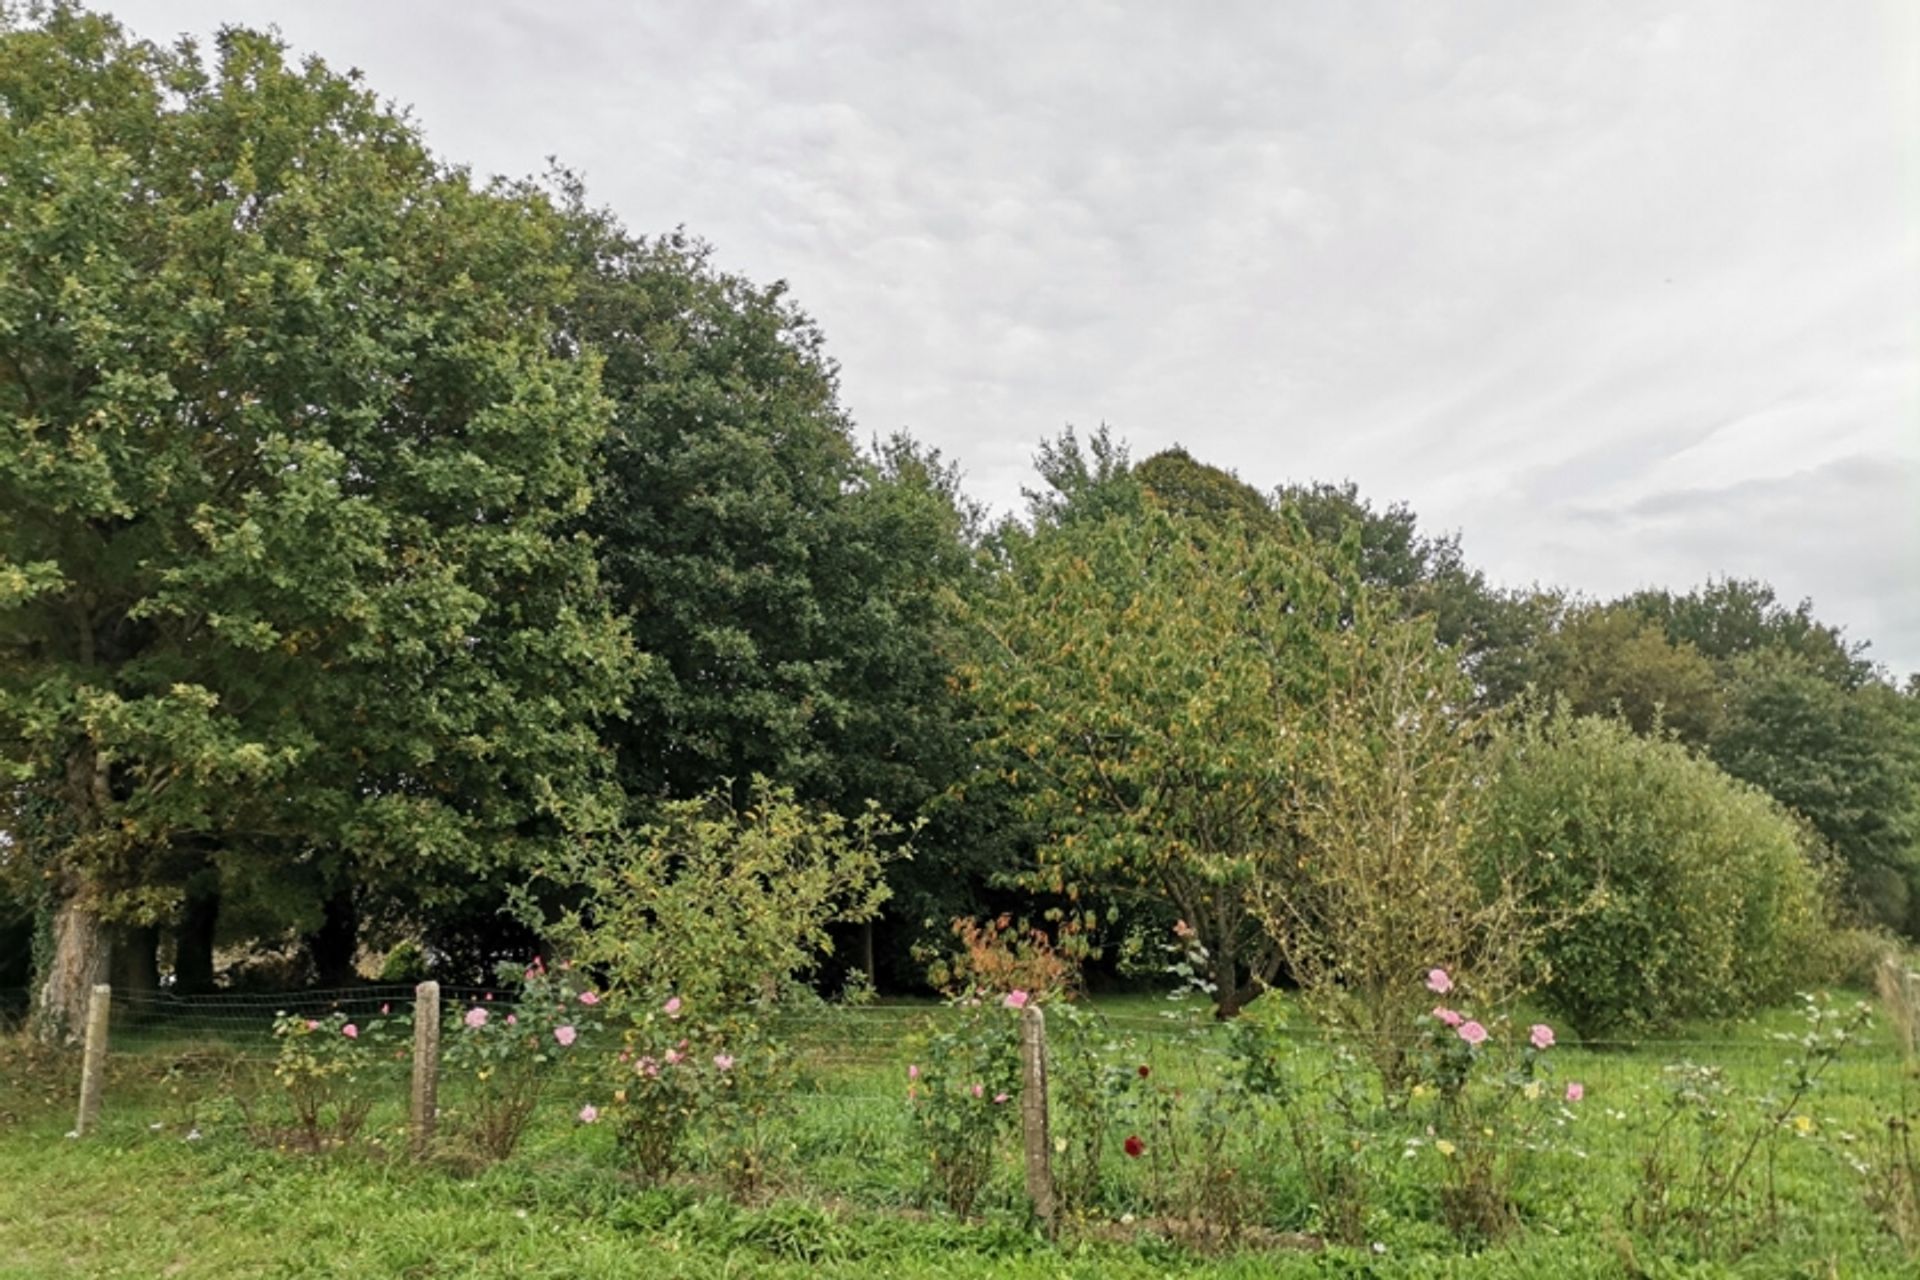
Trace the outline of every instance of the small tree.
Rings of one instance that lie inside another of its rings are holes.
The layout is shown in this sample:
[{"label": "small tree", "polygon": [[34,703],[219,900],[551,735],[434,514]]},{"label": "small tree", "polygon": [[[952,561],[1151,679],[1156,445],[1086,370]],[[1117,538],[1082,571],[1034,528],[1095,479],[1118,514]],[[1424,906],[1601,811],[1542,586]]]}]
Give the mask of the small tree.
[{"label": "small tree", "polygon": [[1371,1057],[1390,1080],[1401,1076],[1406,1054],[1405,1030],[1433,999],[1422,980],[1434,966],[1465,976],[1483,996],[1498,998],[1511,987],[1516,961],[1531,930],[1517,898],[1501,884],[1487,894],[1476,879],[1468,852],[1481,818],[1486,769],[1478,743],[1487,723],[1466,710],[1473,690],[1451,651],[1435,643],[1430,623],[1363,626],[1351,636],[1319,719],[1324,726],[1313,768],[1303,773],[1295,793],[1299,839],[1296,875],[1261,880],[1255,887],[1259,913],[1319,1018],[1361,1036]]},{"label": "small tree", "polygon": [[572,961],[604,973],[615,991],[649,1001],[674,997],[712,1009],[769,1003],[832,950],[830,926],[872,919],[888,894],[881,872],[888,855],[883,846],[903,831],[875,808],[853,820],[796,803],[792,792],[755,777],[746,804],[736,809],[723,788],[703,798],[666,803],[653,822],[628,835],[580,842],[549,870],[554,879],[584,891],[584,905],[563,915],[553,932]]},{"label": "small tree", "polygon": [[1288,540],[1249,537],[1234,520],[1212,526],[1150,506],[1139,513],[1076,521],[1010,540],[1006,570],[962,610],[974,643],[963,673],[989,717],[981,745],[1044,832],[1038,847],[1037,887],[1076,898],[1091,894],[1166,903],[1190,924],[1207,950],[1218,1011],[1229,1016],[1278,973],[1282,957],[1255,915],[1254,885],[1294,875],[1297,853],[1291,816],[1297,771],[1312,754],[1317,714],[1346,603],[1340,584]]}]

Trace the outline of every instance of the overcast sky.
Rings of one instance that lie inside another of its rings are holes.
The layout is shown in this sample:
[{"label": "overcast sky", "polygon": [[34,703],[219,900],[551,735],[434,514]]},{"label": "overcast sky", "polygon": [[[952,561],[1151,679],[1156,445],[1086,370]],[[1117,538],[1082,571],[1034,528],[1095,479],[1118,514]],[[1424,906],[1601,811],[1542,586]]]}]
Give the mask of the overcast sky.
[{"label": "overcast sky", "polygon": [[555,154],[638,231],[684,226],[716,244],[723,264],[761,280],[784,278],[823,326],[863,433],[908,429],[960,461],[977,496],[1013,506],[1041,436],[1106,422],[1142,456],[1175,442],[1257,484],[1352,477],[1376,503],[1405,499],[1431,528],[1461,531],[1469,557],[1502,583],[1557,582],[1597,596],[1727,574],[1768,578],[1903,671],[1920,668],[1920,6],[1905,0],[1428,4],[725,3],[466,0],[103,0],[142,35],[208,34],[226,21],[276,25],[295,47],[365,71],[375,90],[413,108],[434,148],[485,173],[531,174]]}]

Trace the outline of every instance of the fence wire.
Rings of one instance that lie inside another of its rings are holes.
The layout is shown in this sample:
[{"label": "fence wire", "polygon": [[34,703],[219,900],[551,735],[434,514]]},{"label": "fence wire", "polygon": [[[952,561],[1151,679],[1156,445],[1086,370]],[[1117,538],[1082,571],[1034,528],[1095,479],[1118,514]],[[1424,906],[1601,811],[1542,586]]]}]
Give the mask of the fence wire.
[{"label": "fence wire", "polygon": [[[271,1057],[276,1051],[272,1023],[281,1014],[320,1018],[339,1015],[358,1022],[412,1014],[417,991],[412,984],[373,984],[274,992],[113,992],[109,1052],[116,1057]],[[815,1070],[836,1065],[851,1071],[905,1064],[917,1035],[962,1021],[970,1010],[926,1002],[789,1008],[770,1013],[767,1028]],[[1208,1059],[1229,1052],[1233,1027],[1189,1006],[1157,1012],[1134,1009],[1104,1011],[1094,1003],[1048,1020],[1051,1035],[1112,1055],[1153,1055],[1177,1050]],[[1799,1038],[1795,1033],[1746,1030],[1724,1036],[1610,1037],[1584,1039],[1562,1031],[1556,1050],[1613,1055],[1662,1055],[1675,1059],[1719,1058],[1748,1064],[1758,1055],[1785,1055]],[[1371,1036],[1304,1022],[1264,1026],[1260,1033],[1303,1048],[1364,1052],[1386,1048],[1414,1050],[1432,1041],[1416,1027],[1400,1034]],[[441,988],[442,1010],[484,1007],[510,1012],[519,1004],[511,993],[494,987],[447,985]],[[1893,1063],[1901,1057],[1898,1036],[1878,1023],[1846,1050],[1849,1060]],[[29,991],[0,988],[0,1019],[12,1008],[24,1015]]]}]

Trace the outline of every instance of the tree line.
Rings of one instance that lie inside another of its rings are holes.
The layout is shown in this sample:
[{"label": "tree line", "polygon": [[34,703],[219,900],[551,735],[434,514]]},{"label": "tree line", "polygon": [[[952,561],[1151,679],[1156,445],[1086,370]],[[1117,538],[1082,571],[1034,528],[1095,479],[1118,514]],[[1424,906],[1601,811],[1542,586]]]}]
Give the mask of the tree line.
[{"label": "tree line", "polygon": [[[767,786],[818,813],[892,815],[881,918],[834,940],[838,962],[888,986],[912,985],[954,918],[1019,912],[1112,958],[1174,922],[1203,931],[1224,1006],[1325,960],[1274,919],[1331,919],[1339,896],[1310,872],[1327,848],[1387,848],[1455,876],[1464,909],[1487,865],[1452,858],[1490,744],[1535,761],[1589,740],[1581,716],[1615,722],[1600,750],[1744,784],[1829,887],[1833,919],[1920,934],[1920,701],[1837,628],[1743,579],[1595,602],[1555,589],[1500,590],[1403,506],[1376,507],[1350,484],[1253,485],[1174,448],[1138,461],[1106,430],[1041,441],[1024,511],[992,519],[949,460],[907,434],[865,441],[843,407],[822,332],[784,290],[729,273],[695,236],[632,232],[562,170],[532,181],[483,181],[427,151],[414,124],[360,84],[256,31],[225,29],[209,47],[145,43],[105,16],[62,4],[0,26],[0,850],[0,987],[30,985],[45,1020],[74,1022],[90,983],[211,988],[218,951],[280,956],[282,976],[340,984],[365,952],[404,943],[443,972],[474,974],[535,939],[526,885],[592,839],[718,794],[744,806]],[[544,878],[552,911],[579,911],[579,888]],[[1506,815],[1561,810],[1515,792]]]}]

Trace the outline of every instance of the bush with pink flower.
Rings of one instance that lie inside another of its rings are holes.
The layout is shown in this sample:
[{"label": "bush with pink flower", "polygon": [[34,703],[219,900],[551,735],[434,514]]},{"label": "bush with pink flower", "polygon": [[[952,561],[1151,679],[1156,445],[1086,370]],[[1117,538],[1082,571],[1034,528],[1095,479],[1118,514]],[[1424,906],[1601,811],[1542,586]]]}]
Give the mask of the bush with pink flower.
[{"label": "bush with pink flower", "polygon": [[1551,1053],[1558,1039],[1550,1024],[1535,1022],[1523,1026],[1504,1013],[1474,1013],[1469,994],[1448,972],[1436,968],[1427,975],[1426,988],[1448,999],[1418,1020],[1417,1050],[1409,1059],[1413,1079],[1406,1096],[1410,1113],[1425,1121],[1429,1148],[1439,1162],[1438,1198],[1444,1220],[1462,1238],[1488,1240],[1500,1237],[1515,1221],[1514,1193],[1533,1155],[1542,1149],[1547,1135],[1568,1123],[1586,1091],[1575,1081],[1556,1091],[1551,1085]]},{"label": "bush with pink flower", "polygon": [[411,1022],[406,1016],[357,1016],[338,1011],[317,1017],[283,1012],[277,1015],[272,1030],[278,1046],[272,1073],[285,1109],[259,1107],[256,1098],[238,1098],[250,1131],[262,1142],[316,1153],[345,1145],[362,1129],[379,1091],[396,1085],[405,1073]]},{"label": "bush with pink flower", "polygon": [[946,1014],[931,1019],[912,1042],[913,1061],[902,1084],[915,1145],[927,1153],[928,1193],[957,1215],[972,1215],[992,1175],[1000,1145],[1016,1120],[1019,1071],[1018,1038],[1021,1014],[1032,1002],[1032,993],[1018,988],[1012,992],[968,991],[953,999]]},{"label": "bush with pink flower", "polygon": [[649,1182],[671,1177],[703,1151],[709,1168],[737,1193],[752,1191],[763,1182],[794,1077],[789,1054],[752,1011],[714,1009],[707,1001],[672,994],[664,996],[635,998],[616,1053],[602,1063],[605,1114],[612,1120],[617,1150],[625,1163]]},{"label": "bush with pink flower", "polygon": [[570,1070],[577,1072],[585,1065],[584,1048],[602,1028],[598,1011],[601,997],[577,970],[566,964],[550,967],[538,956],[528,964],[504,963],[498,969],[499,986],[514,994],[511,1000],[478,999],[448,1008],[442,1036],[443,1078],[450,1084],[447,1135],[485,1158],[504,1159],[517,1147],[550,1085]]}]

